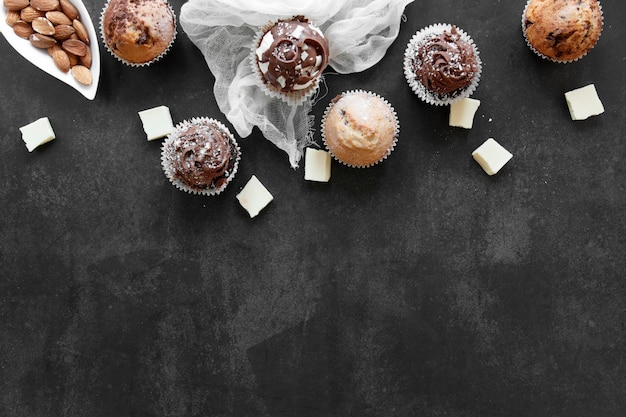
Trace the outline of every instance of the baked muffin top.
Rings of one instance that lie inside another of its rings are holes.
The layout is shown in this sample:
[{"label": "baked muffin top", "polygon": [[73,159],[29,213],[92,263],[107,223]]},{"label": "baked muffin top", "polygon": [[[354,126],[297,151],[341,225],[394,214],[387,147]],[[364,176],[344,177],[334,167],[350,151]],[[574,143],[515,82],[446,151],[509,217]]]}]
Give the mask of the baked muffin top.
[{"label": "baked muffin top", "polygon": [[539,54],[547,58],[557,61],[567,62],[581,58],[594,47],[598,40],[602,31],[603,21],[601,7],[597,0],[531,0],[527,5],[523,19],[524,34],[528,43]]}]

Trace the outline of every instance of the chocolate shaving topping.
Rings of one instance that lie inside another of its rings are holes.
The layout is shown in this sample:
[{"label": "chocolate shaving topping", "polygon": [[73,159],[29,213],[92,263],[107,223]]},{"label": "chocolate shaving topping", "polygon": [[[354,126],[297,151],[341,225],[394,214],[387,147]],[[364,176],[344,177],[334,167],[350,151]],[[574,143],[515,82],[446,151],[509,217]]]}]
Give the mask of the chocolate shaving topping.
[{"label": "chocolate shaving topping", "polygon": [[264,81],[285,92],[291,92],[307,88],[323,71],[328,63],[328,41],[318,29],[314,27],[302,15],[289,20],[278,21],[262,39],[272,39],[271,43],[266,49],[262,40],[257,50],[257,63],[263,74]]}]

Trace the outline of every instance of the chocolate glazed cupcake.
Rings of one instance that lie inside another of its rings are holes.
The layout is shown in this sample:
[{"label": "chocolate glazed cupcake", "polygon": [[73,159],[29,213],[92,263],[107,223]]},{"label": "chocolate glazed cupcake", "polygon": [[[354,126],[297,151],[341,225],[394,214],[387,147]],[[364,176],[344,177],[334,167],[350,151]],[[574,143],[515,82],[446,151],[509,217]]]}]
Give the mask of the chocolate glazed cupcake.
[{"label": "chocolate glazed cupcake", "polygon": [[293,105],[301,103],[309,97],[317,90],[320,77],[328,64],[329,43],[321,31],[303,16],[297,16],[290,19],[276,21],[263,27],[257,35],[252,48],[251,61],[254,71],[259,77],[259,86],[270,96],[279,98]]},{"label": "chocolate glazed cupcake", "polygon": [[404,71],[407,81],[414,92],[425,102],[436,105],[445,105],[457,100],[470,96],[477,87],[481,73],[482,65],[477,48],[471,38],[460,29],[452,25],[436,24],[421,30],[414,35],[407,46],[404,57]]},{"label": "chocolate glazed cupcake", "polygon": [[240,150],[234,137],[224,125],[214,119],[206,118],[193,118],[192,120],[179,123],[163,143],[161,160],[163,169],[168,179],[179,189],[193,194],[214,195],[221,193],[236,174],[240,157]]}]

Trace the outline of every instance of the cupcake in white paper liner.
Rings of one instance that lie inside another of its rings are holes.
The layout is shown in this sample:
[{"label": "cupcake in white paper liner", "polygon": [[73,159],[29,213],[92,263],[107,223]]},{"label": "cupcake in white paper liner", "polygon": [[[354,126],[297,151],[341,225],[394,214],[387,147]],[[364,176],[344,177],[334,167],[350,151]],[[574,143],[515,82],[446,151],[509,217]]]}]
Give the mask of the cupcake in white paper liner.
[{"label": "cupcake in white paper liner", "polygon": [[255,37],[251,48],[250,61],[253,71],[257,76],[257,85],[268,95],[274,98],[280,99],[294,106],[302,103],[311,97],[318,89],[321,76],[328,63],[329,53],[329,42],[320,29],[303,16],[296,16],[285,19],[281,19],[268,23],[259,29]]},{"label": "cupcake in white paper liner", "polygon": [[522,16],[522,31],[526,44],[535,54],[544,59],[557,63],[572,63],[584,57],[597,44],[603,29],[603,14],[601,6],[598,0],[566,0],[558,2],[549,2],[533,0],[527,0]]},{"label": "cupcake in white paper liner", "polygon": [[134,67],[148,66],[162,59],[170,50],[177,36],[176,23],[176,17],[173,9],[167,0],[148,0],[133,2],[126,0],[108,0],[100,15],[100,32],[104,45],[110,54],[124,64]]},{"label": "cupcake in white paper liner", "polygon": [[193,194],[212,196],[220,194],[232,180],[236,174],[241,156],[241,151],[234,136],[225,125],[214,119],[206,117],[200,117],[179,123],[163,142],[161,153],[161,165],[166,176],[173,185],[180,190]]},{"label": "cupcake in white paper liner", "polygon": [[389,102],[377,94],[363,90],[349,90],[335,97],[329,104],[324,113],[321,124],[321,133],[324,144],[334,159],[345,165],[355,168],[365,168],[373,166],[386,159],[393,151],[399,138],[400,126],[396,112]]},{"label": "cupcake in white paper liner", "polygon": [[403,66],[405,77],[410,87],[419,98],[428,104],[441,106],[469,96],[474,92],[478,85],[482,70],[482,64],[477,47],[471,37],[458,27],[448,24],[434,24],[420,30],[410,40],[405,51]]}]

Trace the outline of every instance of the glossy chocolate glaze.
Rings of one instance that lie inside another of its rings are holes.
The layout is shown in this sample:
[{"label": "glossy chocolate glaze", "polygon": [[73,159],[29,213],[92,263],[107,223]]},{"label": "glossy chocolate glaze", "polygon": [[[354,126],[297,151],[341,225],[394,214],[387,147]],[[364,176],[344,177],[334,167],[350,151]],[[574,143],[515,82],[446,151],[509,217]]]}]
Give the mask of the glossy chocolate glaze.
[{"label": "glossy chocolate glaze", "polygon": [[284,92],[292,92],[308,88],[321,74],[328,63],[328,42],[319,29],[310,24],[306,18],[299,16],[289,20],[278,21],[269,31],[265,33],[256,49],[257,63],[262,74],[265,82]]}]

